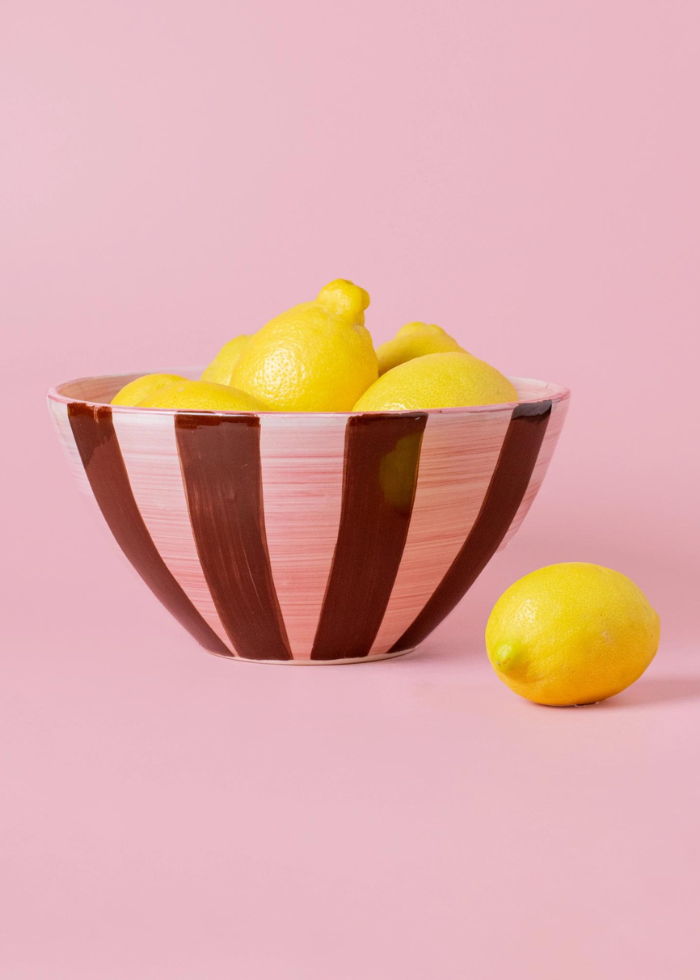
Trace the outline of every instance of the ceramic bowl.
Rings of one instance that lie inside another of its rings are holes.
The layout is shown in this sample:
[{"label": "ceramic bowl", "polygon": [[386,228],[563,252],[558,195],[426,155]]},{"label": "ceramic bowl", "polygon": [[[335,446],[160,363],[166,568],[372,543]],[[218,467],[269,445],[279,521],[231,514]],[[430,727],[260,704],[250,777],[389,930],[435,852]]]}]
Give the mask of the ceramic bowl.
[{"label": "ceramic bowl", "polygon": [[50,411],[73,472],[98,509],[124,554],[161,602],[206,650],[229,658],[268,663],[307,664],[354,663],[399,656],[420,644],[457,604],[492,557],[516,533],[542,483],[566,415],[570,393],[563,387],[535,380],[513,379],[519,403],[404,413],[219,413],[111,407],[109,401],[134,375],[87,378],[62,384],[48,393]]}]

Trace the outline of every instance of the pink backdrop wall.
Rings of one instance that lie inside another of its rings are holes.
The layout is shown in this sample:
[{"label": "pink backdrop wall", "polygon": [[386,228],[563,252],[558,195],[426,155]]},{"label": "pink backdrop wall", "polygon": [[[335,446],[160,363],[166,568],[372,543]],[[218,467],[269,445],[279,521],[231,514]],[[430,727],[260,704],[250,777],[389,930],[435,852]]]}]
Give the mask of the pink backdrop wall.
[{"label": "pink backdrop wall", "polygon": [[[697,762],[670,749],[699,743],[682,691],[698,694],[696,599],[698,560],[699,147],[698,6],[693,2],[389,2],[100,2],[5,0],[0,13],[0,313],[4,460],[2,536],[3,778],[10,800],[1,849],[7,866],[5,974],[13,979],[226,976],[384,980],[417,976],[473,976],[569,977],[572,949],[617,976],[656,977],[668,945],[676,978],[692,975],[683,886],[667,869],[687,854],[697,800],[666,780]],[[321,676],[233,672],[196,651],[97,537],[56,446],[42,399],[48,385],[80,375],[203,363],[231,335],[254,328],[340,274],[362,283],[373,295],[367,323],[380,342],[411,318],[435,321],[508,373],[562,381],[574,390],[568,422],[543,491],[518,538],[489,569],[422,659]],[[609,564],[635,577],[661,612],[664,634],[656,694],[628,694],[629,714],[529,716],[485,671],[481,642],[485,616],[501,589],[534,566],[572,558]],[[657,838],[679,840],[677,854],[652,853],[645,838],[617,838],[609,851],[556,834],[585,808],[601,840],[611,793],[624,820],[655,812]],[[527,801],[520,830],[534,834],[551,820],[551,850],[537,857],[501,840],[493,821],[514,791]],[[651,947],[633,937],[660,916],[663,895],[676,911]],[[304,943],[302,907],[317,910],[326,945]],[[541,914],[555,923],[547,962],[537,959]],[[513,770],[512,744],[526,745],[533,776]],[[467,775],[460,745],[490,745]],[[349,940],[354,908],[367,933],[365,945]],[[630,917],[613,936],[604,924],[631,903]],[[657,806],[669,792],[677,821],[665,825]],[[669,756],[646,756],[656,725]],[[425,893],[440,895],[434,920],[419,911]],[[270,947],[265,907],[280,925],[279,947]],[[517,933],[513,948],[501,943],[495,915]],[[556,772],[573,809],[567,812],[546,775]],[[648,878],[637,879],[636,846],[650,855]],[[337,718],[365,736],[328,735]],[[579,899],[558,891],[563,866]],[[436,851],[414,849],[442,826]],[[309,836],[308,814],[323,816],[319,836]],[[326,768],[326,796],[315,782],[315,764]],[[330,828],[352,840],[341,856]],[[232,943],[224,908],[241,924]],[[528,905],[532,877],[547,883]],[[599,895],[587,872],[592,866],[605,886]],[[463,787],[478,785],[483,811]],[[46,953],[30,951],[38,928]],[[289,735],[280,758],[279,724]]]}]

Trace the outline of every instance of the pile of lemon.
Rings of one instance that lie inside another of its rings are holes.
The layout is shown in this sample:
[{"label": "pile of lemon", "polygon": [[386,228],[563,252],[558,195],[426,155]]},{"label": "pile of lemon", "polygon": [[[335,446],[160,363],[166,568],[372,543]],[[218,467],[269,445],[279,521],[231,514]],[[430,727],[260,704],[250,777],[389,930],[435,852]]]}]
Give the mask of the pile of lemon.
[{"label": "pile of lemon", "polygon": [[368,292],[348,280],[338,279],[323,287],[315,301],[300,304],[277,316],[252,335],[240,335],[226,343],[196,382],[171,374],[150,374],[132,381],[117,394],[111,404],[153,408],[222,411],[342,412],[351,411],[398,411],[517,402],[517,392],[509,380],[494,367],[466,352],[453,338],[436,325],[419,322],[406,324],[393,339],[376,350],[365,324],[365,311],[370,303]]}]

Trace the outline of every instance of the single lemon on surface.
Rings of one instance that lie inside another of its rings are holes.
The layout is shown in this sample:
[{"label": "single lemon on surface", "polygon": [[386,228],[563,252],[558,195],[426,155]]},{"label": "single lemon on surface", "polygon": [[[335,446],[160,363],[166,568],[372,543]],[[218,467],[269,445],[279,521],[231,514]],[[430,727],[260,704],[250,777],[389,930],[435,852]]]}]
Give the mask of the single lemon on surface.
[{"label": "single lemon on surface", "polygon": [[437,325],[420,322],[411,322],[401,328],[393,339],[381,345],[377,350],[379,370],[380,375],[402,363],[420,356],[440,352],[459,351],[463,352],[463,348],[445,331]]},{"label": "single lemon on surface", "polygon": [[364,311],[370,303],[367,291],[346,280],[337,279],[323,288],[315,301],[298,305],[274,318],[250,338],[233,372],[231,384],[263,400],[270,408],[281,411],[350,411],[358,398],[378,377],[377,359],[370,335],[364,325]]},{"label": "single lemon on surface", "polygon": [[174,383],[187,380],[178,375],[162,373],[153,373],[135,379],[122,388],[114,397],[111,402],[112,405],[133,407],[138,405],[143,399]]},{"label": "single lemon on surface", "polygon": [[248,394],[226,385],[200,381],[189,381],[185,380],[161,389],[139,403],[139,407],[152,408],[215,411],[256,412],[269,410],[262,402]]},{"label": "single lemon on surface", "polygon": [[519,401],[516,390],[508,379],[493,367],[465,352],[446,352],[424,355],[405,362],[383,374],[359,399],[354,407],[355,411],[380,411],[409,410],[494,404]]},{"label": "single lemon on surface", "polygon": [[660,619],[642,592],[631,580],[619,572],[594,564],[573,562],[551,565],[528,574],[508,588],[494,606],[486,628],[486,646],[490,661],[500,679],[519,695],[541,704],[561,706],[587,704],[603,700],[620,692],[638,679],[651,662],[658,648],[660,633]]},{"label": "single lemon on surface", "polygon": [[201,381],[230,385],[233,371],[242,353],[251,338],[247,335],[239,335],[225,344],[201,375]]}]

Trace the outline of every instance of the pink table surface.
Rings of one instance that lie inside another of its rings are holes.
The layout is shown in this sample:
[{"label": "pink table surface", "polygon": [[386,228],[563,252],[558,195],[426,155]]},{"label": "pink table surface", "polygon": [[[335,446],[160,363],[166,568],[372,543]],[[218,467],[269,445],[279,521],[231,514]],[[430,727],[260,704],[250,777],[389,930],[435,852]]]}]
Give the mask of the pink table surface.
[{"label": "pink table surface", "polygon": [[[0,795],[0,980],[668,980],[696,980],[700,973],[700,739],[698,429],[700,214],[698,7],[697,2],[362,0],[353,3],[193,0],[5,0],[0,9]],[[42,398],[49,385],[78,376],[201,363],[234,333],[248,331],[340,274],[362,283],[373,295],[367,322],[379,342],[416,317],[437,322],[505,372],[570,385],[572,407],[544,488],[519,534],[425,647],[410,658],[361,666],[300,668],[227,663],[200,652],[96,533],[56,444]],[[618,568],[637,580],[662,615],[662,647],[646,676],[619,698],[591,709],[542,709],[519,700],[497,681],[486,662],[481,635],[492,603],[512,580],[542,564],[585,559]]]},{"label": "pink table surface", "polygon": [[[357,666],[297,668],[230,663],[201,652],[96,535],[58,455],[47,450],[56,502],[53,557],[62,562],[34,569],[35,591],[16,597],[23,622],[4,649],[5,676],[0,695],[0,779],[3,789],[0,975],[17,980],[221,979],[234,975],[253,980],[378,980],[515,976],[532,980],[696,978],[698,965],[700,678],[688,588],[669,588],[674,573],[661,558],[615,552],[594,532],[587,543],[575,529],[564,543],[547,534],[547,505],[564,473],[559,465],[519,535],[487,570],[461,607],[420,651],[403,659]],[[546,709],[521,701],[497,681],[486,661],[481,634],[491,601],[508,582],[528,568],[573,554],[629,565],[663,611],[662,650],[645,677],[622,696],[594,708]]]}]

